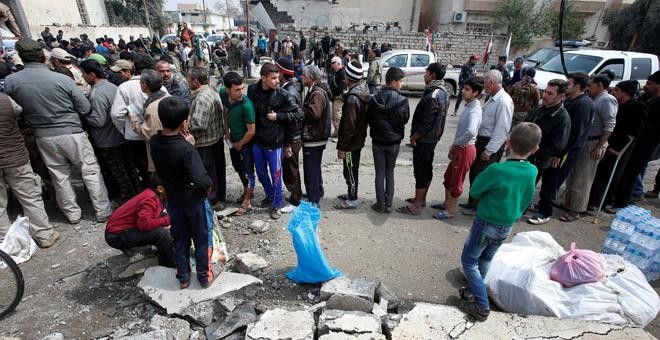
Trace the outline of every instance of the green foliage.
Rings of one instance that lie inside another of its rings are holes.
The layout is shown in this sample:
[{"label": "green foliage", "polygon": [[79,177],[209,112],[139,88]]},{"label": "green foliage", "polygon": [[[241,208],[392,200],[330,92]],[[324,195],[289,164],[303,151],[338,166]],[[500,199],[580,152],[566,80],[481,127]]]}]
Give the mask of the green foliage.
[{"label": "green foliage", "polygon": [[[563,36],[564,41],[567,40],[580,40],[585,32],[586,24],[585,17],[575,11],[570,1],[567,1],[564,11]],[[544,22],[545,22],[547,34],[551,36],[556,41],[559,37],[559,10],[553,10],[546,13]]]},{"label": "green foliage", "polygon": [[536,6],[536,0],[499,0],[494,15],[494,24],[495,28],[506,28],[507,34],[512,34],[512,46],[522,48],[530,46],[533,42],[534,38],[545,34],[546,26],[538,23],[544,23],[545,14],[547,11],[547,5]]},{"label": "green foliage", "polygon": [[[146,26],[146,21],[144,9],[144,2],[141,0],[126,0],[122,2],[121,0],[106,0],[106,8],[107,8],[111,25],[119,26],[142,25]],[[163,31],[167,26],[169,20],[163,11],[164,0],[146,0],[147,8],[152,29],[156,31]]]},{"label": "green foliage", "polygon": [[[627,50],[631,47],[631,50],[641,52],[652,53],[660,56],[660,38],[657,33],[660,32],[660,1],[654,0],[637,0],[631,5],[617,13],[608,14],[604,20],[604,23],[609,25],[608,27],[611,34],[612,48],[622,50]],[[638,34],[635,45],[630,46],[636,33]]]}]

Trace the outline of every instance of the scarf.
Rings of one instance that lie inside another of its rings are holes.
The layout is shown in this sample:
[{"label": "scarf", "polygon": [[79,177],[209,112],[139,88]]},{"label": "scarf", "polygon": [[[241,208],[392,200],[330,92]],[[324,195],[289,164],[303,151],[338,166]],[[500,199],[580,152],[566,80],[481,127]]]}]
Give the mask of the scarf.
[{"label": "scarf", "polygon": [[438,88],[443,88],[444,86],[444,80],[440,79],[442,80],[434,80],[427,84],[425,88],[425,89]]}]

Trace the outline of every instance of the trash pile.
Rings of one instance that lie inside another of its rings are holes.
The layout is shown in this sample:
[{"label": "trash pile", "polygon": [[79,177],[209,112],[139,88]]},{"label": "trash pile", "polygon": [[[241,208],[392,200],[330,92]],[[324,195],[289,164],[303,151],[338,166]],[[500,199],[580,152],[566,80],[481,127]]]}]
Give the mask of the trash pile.
[{"label": "trash pile", "polygon": [[649,282],[660,278],[660,220],[652,216],[650,211],[633,205],[631,205],[619,211],[612,222],[603,247],[602,253],[621,255],[625,259],[634,264],[643,272]]},{"label": "trash pile", "polygon": [[619,255],[599,254],[573,248],[568,253],[546,232],[533,231],[516,234],[511,243],[502,245],[493,259],[485,279],[489,295],[500,309],[512,313],[590,320],[621,325],[633,325],[643,327],[654,320],[660,308],[660,299],[654,289],[648,283],[643,273],[634,265]]}]

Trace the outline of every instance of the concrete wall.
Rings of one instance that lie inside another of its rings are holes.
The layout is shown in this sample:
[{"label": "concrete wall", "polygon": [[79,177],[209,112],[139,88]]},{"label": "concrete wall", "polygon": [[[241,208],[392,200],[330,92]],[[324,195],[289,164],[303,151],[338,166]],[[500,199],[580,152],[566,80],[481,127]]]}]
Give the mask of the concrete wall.
[{"label": "concrete wall", "polygon": [[[444,64],[457,65],[461,65],[465,63],[473,53],[482,56],[491,35],[481,35],[448,33],[436,36],[435,45],[436,57]],[[356,52],[362,41],[376,42],[379,46],[384,42],[389,42],[396,49],[423,49],[425,45],[425,37],[424,33],[418,32],[405,32],[395,34],[391,32],[369,32],[365,35],[360,32],[336,32],[334,31],[330,34],[341,41],[343,45]],[[507,36],[493,36],[493,53],[490,58],[489,64],[495,64],[497,60],[497,56],[503,53],[506,45]],[[320,40],[325,34],[324,30],[313,32],[307,29],[302,29],[310,44]],[[292,30],[285,30],[281,29],[278,34],[282,38],[288,35],[293,37],[297,37],[297,32]],[[520,55],[526,51],[520,51]]]},{"label": "concrete wall", "polygon": [[[121,34],[127,42],[129,36],[132,35],[137,38],[141,33],[145,37],[149,35],[148,29],[146,27],[136,26],[126,26],[122,27],[114,26],[69,26],[71,25],[57,27],[50,25],[50,31],[55,36],[58,30],[63,30],[65,39],[69,40],[73,37],[79,37],[80,34],[85,33],[93,40],[98,37],[105,35],[112,37],[117,43],[118,39],[118,35]],[[42,37],[39,35],[47,25],[37,26],[31,27],[31,32],[34,39]]]},{"label": "concrete wall", "polygon": [[[70,24],[74,25],[82,23],[76,0],[62,0],[54,1],[32,0],[25,0],[20,2],[23,8],[30,26],[61,24]],[[90,25],[108,25],[108,18],[103,0],[84,0]]]}]

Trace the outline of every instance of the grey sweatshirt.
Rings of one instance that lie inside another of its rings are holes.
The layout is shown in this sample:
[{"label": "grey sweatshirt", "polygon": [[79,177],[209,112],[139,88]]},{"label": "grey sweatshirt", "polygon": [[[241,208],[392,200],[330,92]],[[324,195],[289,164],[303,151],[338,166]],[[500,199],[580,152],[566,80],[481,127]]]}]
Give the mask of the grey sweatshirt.
[{"label": "grey sweatshirt", "polygon": [[91,105],[91,111],[87,114],[81,116],[90,127],[90,137],[96,146],[100,148],[111,148],[123,144],[125,139],[116,128],[113,123],[110,115],[110,111],[117,91],[117,86],[111,83],[106,80],[102,80],[94,85],[90,91],[89,98]]},{"label": "grey sweatshirt", "polygon": [[464,110],[461,115],[458,122],[455,137],[453,143],[454,146],[462,146],[475,144],[477,135],[482,119],[482,109],[479,100],[474,100],[466,104]]},{"label": "grey sweatshirt", "polygon": [[78,88],[72,79],[62,74],[51,71],[44,63],[26,63],[24,70],[7,76],[5,93],[11,96],[23,109],[23,116],[33,130],[36,137],[46,137],[73,134],[83,132],[80,116],[88,113],[90,109],[90,104],[86,97]]}]

